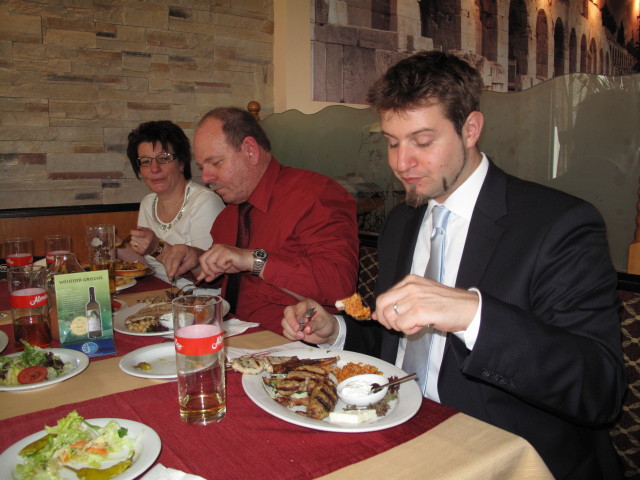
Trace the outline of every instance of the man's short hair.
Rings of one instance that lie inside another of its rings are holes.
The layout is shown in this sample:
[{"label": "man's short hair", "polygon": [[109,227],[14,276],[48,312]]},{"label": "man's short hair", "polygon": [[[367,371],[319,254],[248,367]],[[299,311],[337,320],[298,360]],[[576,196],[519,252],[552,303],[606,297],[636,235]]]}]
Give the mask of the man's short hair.
[{"label": "man's short hair", "polygon": [[372,86],[368,94],[368,103],[380,113],[389,111],[400,112],[433,104],[440,103],[447,118],[454,123],[457,133],[461,134],[463,125],[471,112],[479,110],[480,94],[484,87],[482,79],[476,69],[464,60],[452,54],[435,51],[421,51],[396,63]]},{"label": "man's short hair", "polygon": [[218,107],[205,114],[198,124],[198,128],[205,120],[212,118],[222,121],[222,129],[226,137],[227,143],[237,150],[240,150],[242,143],[246,137],[250,136],[254,138],[259,146],[265,151],[270,152],[271,146],[269,138],[256,119],[249,111],[235,107]]}]

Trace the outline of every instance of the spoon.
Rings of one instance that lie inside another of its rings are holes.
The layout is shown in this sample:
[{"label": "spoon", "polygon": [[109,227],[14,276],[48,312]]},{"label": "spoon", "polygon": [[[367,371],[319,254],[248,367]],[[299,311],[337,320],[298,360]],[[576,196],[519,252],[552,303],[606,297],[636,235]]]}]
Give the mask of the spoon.
[{"label": "spoon", "polygon": [[402,377],[387,383],[387,384],[380,385],[374,382],[371,386],[371,393],[375,393],[386,387],[398,384],[403,383],[416,377],[416,373],[412,373],[404,377]]}]

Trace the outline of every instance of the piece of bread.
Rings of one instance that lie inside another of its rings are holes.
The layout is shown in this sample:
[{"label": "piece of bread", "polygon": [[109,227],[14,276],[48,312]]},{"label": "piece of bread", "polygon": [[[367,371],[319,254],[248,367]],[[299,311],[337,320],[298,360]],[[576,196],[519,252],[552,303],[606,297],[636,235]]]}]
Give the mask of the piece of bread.
[{"label": "piece of bread", "polygon": [[349,297],[336,301],[335,305],[337,309],[343,311],[352,317],[357,320],[367,320],[371,319],[371,308],[365,305],[360,294],[356,292]]},{"label": "piece of bread", "polygon": [[231,364],[232,368],[236,371],[245,374],[256,375],[260,373],[264,370],[264,364],[258,360],[260,357],[243,356],[236,358],[232,359]]},{"label": "piece of bread", "polygon": [[231,367],[236,371],[245,374],[259,374],[263,372],[273,373],[273,367],[291,360],[296,357],[278,356],[252,356],[246,355],[231,360]]}]

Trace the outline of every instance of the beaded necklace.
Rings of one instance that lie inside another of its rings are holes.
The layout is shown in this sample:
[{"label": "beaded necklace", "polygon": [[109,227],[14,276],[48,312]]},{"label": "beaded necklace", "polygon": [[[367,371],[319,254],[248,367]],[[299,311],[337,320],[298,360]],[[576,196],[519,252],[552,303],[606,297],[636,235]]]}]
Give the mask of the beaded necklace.
[{"label": "beaded necklace", "polygon": [[154,199],[152,207],[153,217],[154,220],[160,229],[164,231],[170,230],[175,222],[179,221],[182,217],[186,208],[190,194],[191,187],[190,181],[185,190],[185,192],[182,205],[178,213],[171,222],[167,223],[162,222],[158,217],[157,210],[158,196],[156,195]]}]

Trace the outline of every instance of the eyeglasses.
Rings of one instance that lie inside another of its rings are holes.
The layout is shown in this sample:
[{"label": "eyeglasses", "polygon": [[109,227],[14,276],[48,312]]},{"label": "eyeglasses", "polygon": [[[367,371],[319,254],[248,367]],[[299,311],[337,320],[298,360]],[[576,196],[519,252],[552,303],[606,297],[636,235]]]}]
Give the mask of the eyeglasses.
[{"label": "eyeglasses", "polygon": [[154,160],[159,164],[166,164],[172,162],[175,158],[176,154],[168,153],[163,152],[154,157],[146,156],[142,156],[137,158],[137,163],[140,168],[145,167],[150,167],[153,160]]}]

